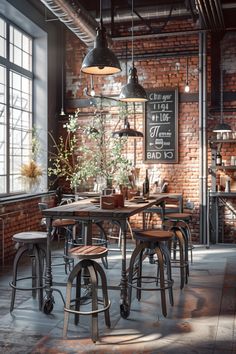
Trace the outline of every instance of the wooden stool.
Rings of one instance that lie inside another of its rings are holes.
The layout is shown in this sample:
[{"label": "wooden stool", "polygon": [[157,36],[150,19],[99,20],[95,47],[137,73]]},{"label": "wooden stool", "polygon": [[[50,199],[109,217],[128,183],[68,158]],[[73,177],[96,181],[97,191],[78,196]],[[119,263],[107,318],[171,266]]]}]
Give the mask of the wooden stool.
[{"label": "wooden stool", "polygon": [[[98,313],[104,312],[106,326],[110,328],[110,317],[109,312],[110,302],[108,298],[106,275],[103,269],[94,259],[101,259],[106,256],[108,251],[107,248],[100,246],[80,246],[69,250],[70,255],[75,258],[80,259],[79,263],[77,263],[71,272],[68,278],[66,290],[66,300],[64,310],[64,318],[63,337],[67,336],[69,313],[75,313],[74,322],[76,326],[79,321],[79,315],[92,315],[92,327],[91,334],[93,342],[96,342],[98,338]],[[90,288],[91,293],[92,311],[81,311],[80,306],[83,299],[81,296],[81,288],[82,272],[85,273],[84,280],[86,287]],[[71,293],[73,281],[76,277],[76,299],[71,299]],[[102,300],[98,298],[98,275],[100,276],[101,282],[101,287],[103,296]],[[102,306],[98,307],[100,303]]]},{"label": "wooden stool", "polygon": [[[141,290],[154,291],[161,291],[161,298],[162,312],[164,316],[167,316],[166,301],[165,290],[168,290],[170,303],[173,307],[174,302],[173,299],[173,288],[172,290],[173,283],[171,269],[170,255],[167,243],[171,240],[174,235],[173,232],[162,230],[148,230],[142,231],[134,230],[134,236],[137,242],[139,241],[131,256],[129,268],[128,282],[129,290],[129,304],[131,304],[132,292],[132,288],[136,288],[137,290],[136,296],[139,301],[141,298]],[[143,254],[145,249],[152,250],[157,257],[158,271],[157,276],[142,276],[142,268]],[[157,286],[146,288],[142,284],[146,282],[150,283],[155,282]],[[165,276],[165,272],[164,265],[166,265],[167,272],[167,276]],[[136,261],[138,257],[138,266]],[[159,281],[161,285],[157,285]]]},{"label": "wooden stool", "polygon": [[[43,309],[42,308],[43,302],[43,264],[45,256],[45,248],[47,239],[47,235],[45,232],[29,231],[15,234],[12,239],[16,242],[19,243],[19,247],[15,256],[13,266],[13,280],[9,284],[12,288],[10,311],[13,311],[14,307],[15,300],[16,290],[32,291],[33,298],[35,298],[38,291],[39,310]],[[32,276],[18,278],[18,264],[22,257],[26,253],[31,257],[32,265]],[[22,281],[27,279],[32,279],[32,287],[28,288],[24,287],[18,287],[16,282]]]},{"label": "wooden stool", "polygon": [[178,226],[184,234],[187,252],[186,256],[186,260],[188,260],[188,252],[190,249],[190,253],[191,263],[193,263],[193,256],[192,251],[194,247],[193,246],[191,233],[189,225],[192,215],[191,213],[187,213],[183,212],[184,213],[173,213],[165,214],[163,217],[163,221],[168,221],[172,222],[174,226]]}]

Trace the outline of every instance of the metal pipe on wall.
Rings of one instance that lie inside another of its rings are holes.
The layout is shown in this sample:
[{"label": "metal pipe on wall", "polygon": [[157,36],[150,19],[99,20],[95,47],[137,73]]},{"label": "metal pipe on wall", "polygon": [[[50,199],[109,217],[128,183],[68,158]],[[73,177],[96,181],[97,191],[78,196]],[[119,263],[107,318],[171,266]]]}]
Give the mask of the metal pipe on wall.
[{"label": "metal pipe on wall", "polygon": [[205,33],[200,33],[199,36],[199,141],[200,145],[199,152],[199,201],[200,233],[200,242],[206,245],[207,239],[207,227],[208,223],[207,218],[207,207],[208,203],[207,196],[207,168],[208,164],[207,157],[207,56],[206,52],[207,42],[207,38]]}]

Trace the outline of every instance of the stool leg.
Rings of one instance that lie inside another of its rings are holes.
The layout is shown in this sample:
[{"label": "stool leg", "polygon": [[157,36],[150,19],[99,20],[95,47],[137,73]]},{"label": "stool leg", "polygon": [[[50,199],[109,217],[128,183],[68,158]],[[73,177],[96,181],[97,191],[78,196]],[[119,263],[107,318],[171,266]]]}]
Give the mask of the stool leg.
[{"label": "stool leg", "polygon": [[164,242],[160,242],[160,247],[164,255],[164,259],[167,271],[168,290],[169,294],[169,299],[170,303],[173,307],[174,304],[173,293],[173,281],[172,277],[171,264],[170,253],[168,247],[168,245]]},{"label": "stool leg", "polygon": [[[75,310],[78,311],[80,310],[81,296],[81,284],[82,274],[82,270],[81,268],[78,272],[76,279],[76,293],[75,306]],[[74,321],[75,325],[78,325],[79,321],[79,313],[75,313]]]},{"label": "stool leg", "polygon": [[137,245],[132,253],[129,265],[128,285],[128,294],[129,306],[131,306],[132,296],[132,287],[134,272],[134,267],[137,256],[139,255],[141,251],[148,247],[148,244],[146,243],[141,243]]},{"label": "stool leg", "polygon": [[145,249],[143,248],[142,248],[139,254],[138,259],[139,257],[138,262],[137,279],[137,286],[136,297],[139,302],[141,299],[141,295],[142,279],[142,267],[143,253]]},{"label": "stool leg", "polygon": [[185,222],[184,224],[185,226],[183,227],[178,225],[178,223],[175,227],[177,231],[178,230],[182,233],[184,245],[184,253],[186,265],[186,285],[188,280],[189,279],[187,279],[189,275],[189,256],[188,258],[189,246],[188,239],[189,237],[187,229],[188,228],[184,227],[188,225]]},{"label": "stool leg", "polygon": [[35,266],[36,284],[36,292],[38,292],[39,310],[41,311],[43,303],[43,287],[42,274],[40,262],[40,249],[38,245],[34,245],[34,251],[33,249],[34,255]]},{"label": "stool leg", "polygon": [[10,312],[12,312],[14,308],[15,298],[16,290],[17,274],[18,268],[18,264],[20,260],[20,259],[24,253],[28,251],[28,247],[26,245],[22,245],[18,250],[15,256],[13,264],[13,279],[10,285],[12,288],[11,301],[10,308]]},{"label": "stool leg", "polygon": [[69,315],[68,309],[69,310],[70,310],[71,296],[72,284],[74,279],[81,270],[81,265],[79,262],[72,270],[69,276],[67,281],[66,292],[66,297],[64,311],[64,317],[63,334],[63,338],[66,338],[68,329]]},{"label": "stool leg", "polygon": [[179,244],[179,248],[180,264],[180,288],[181,290],[184,286],[184,283],[186,279],[185,278],[185,266],[184,249],[184,240],[183,236],[181,232],[177,230],[176,232],[175,230],[175,237],[177,240]]},{"label": "stool leg", "polygon": [[[98,308],[98,303],[97,284],[97,276],[94,268],[93,265],[89,265],[87,268],[89,272],[90,276],[90,280],[92,295],[92,311],[96,311]],[[96,342],[98,339],[98,313],[92,313],[92,338],[93,342]]]},{"label": "stool leg", "polygon": [[35,300],[37,293],[37,288],[36,290],[37,284],[37,265],[35,255],[36,251],[36,247],[34,244],[32,247],[32,254],[30,255],[31,259],[31,264],[32,282],[32,298],[34,298]]},{"label": "stool leg", "polygon": [[[96,271],[100,276],[101,282],[102,291],[103,295],[103,306],[106,307],[109,305],[108,291],[107,288],[107,281],[105,273],[103,269],[97,262],[93,262],[93,265]],[[108,309],[104,311],[105,322],[107,327],[110,328],[111,325],[110,320],[109,307]]]},{"label": "stool leg", "polygon": [[155,252],[157,256],[159,268],[160,282],[161,301],[162,307],[162,312],[164,317],[168,316],[167,315],[166,300],[165,293],[165,289],[164,272],[164,266],[163,255],[160,248],[159,247],[155,247]]}]

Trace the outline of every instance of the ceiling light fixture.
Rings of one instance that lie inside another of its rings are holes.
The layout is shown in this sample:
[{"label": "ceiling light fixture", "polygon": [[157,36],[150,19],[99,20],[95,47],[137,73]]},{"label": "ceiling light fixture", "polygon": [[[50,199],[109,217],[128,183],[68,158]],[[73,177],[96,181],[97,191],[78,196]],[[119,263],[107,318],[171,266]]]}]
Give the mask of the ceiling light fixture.
[{"label": "ceiling light fixture", "polygon": [[188,57],[187,57],[186,72],[186,82],[185,87],[184,89],[185,93],[189,93],[190,92],[189,79],[188,80],[189,72]]},{"label": "ceiling light fixture", "polygon": [[[124,119],[124,128],[114,132],[112,134],[113,137],[131,137],[136,138],[143,137],[143,133],[138,131],[135,129],[130,128],[130,124],[128,120],[127,113],[127,103],[126,105],[126,115]],[[135,102],[133,102],[134,116],[134,122],[135,124],[136,113]]]},{"label": "ceiling light fixture", "polygon": [[133,48],[134,36],[134,25],[133,21],[134,13],[134,9],[133,0],[132,1],[132,66],[130,69],[129,75],[128,82],[125,86],[122,87],[119,97],[120,101],[127,102],[144,102],[148,101],[147,95],[146,92],[142,86],[138,83],[138,79],[137,70],[134,65],[134,52]]},{"label": "ceiling light fixture", "polygon": [[99,25],[94,43],[94,48],[89,51],[85,57],[83,61],[81,71],[87,74],[96,75],[110,75],[115,74],[121,71],[121,68],[118,60],[114,53],[109,49],[106,36],[106,30],[103,25],[102,14],[102,0],[100,0],[100,25]]},{"label": "ceiling light fixture", "polygon": [[220,133],[224,133],[231,132],[232,130],[229,124],[225,123],[224,124],[223,113],[223,69],[221,64],[221,76],[220,85],[221,89],[220,94],[220,122],[213,130],[213,132]]}]

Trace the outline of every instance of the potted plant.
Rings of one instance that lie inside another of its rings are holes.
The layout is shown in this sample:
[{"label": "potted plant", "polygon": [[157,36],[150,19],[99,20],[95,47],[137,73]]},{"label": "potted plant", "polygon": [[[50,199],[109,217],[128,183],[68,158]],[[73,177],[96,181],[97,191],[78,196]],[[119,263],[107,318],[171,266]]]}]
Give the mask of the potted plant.
[{"label": "potted plant", "polygon": [[54,177],[54,182],[60,178],[64,177],[66,181],[69,181],[70,187],[73,190],[75,190],[80,182],[80,171],[78,161],[78,147],[79,141],[77,131],[79,128],[78,120],[79,110],[77,110],[74,115],[69,115],[68,123],[63,126],[66,130],[65,137],[59,136],[59,142],[56,141],[51,132],[49,132],[49,135],[52,140],[54,150],[49,152],[49,159],[50,165],[48,169],[48,175]]}]

